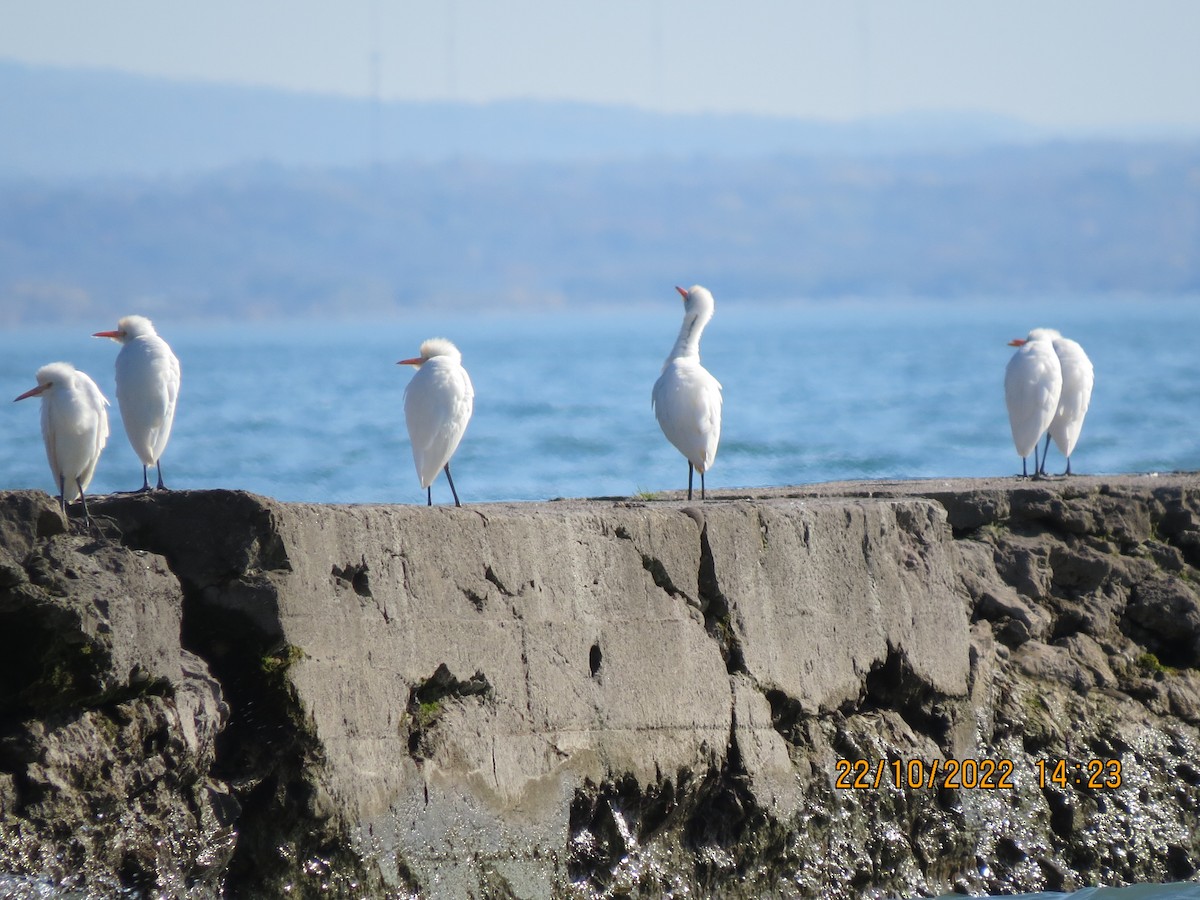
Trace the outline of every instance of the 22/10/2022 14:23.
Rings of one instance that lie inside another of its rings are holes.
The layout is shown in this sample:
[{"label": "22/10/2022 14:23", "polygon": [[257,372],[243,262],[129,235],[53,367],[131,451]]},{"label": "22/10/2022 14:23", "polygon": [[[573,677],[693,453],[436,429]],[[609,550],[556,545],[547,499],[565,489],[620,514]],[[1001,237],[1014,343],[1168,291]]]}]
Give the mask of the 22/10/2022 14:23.
[{"label": "22/10/2022 14:23", "polygon": [[[1015,763],[1008,759],[951,759],[931,759],[891,760],[881,759],[874,763],[864,760],[837,759],[835,787],[839,789],[873,789],[890,786],[900,789],[929,788],[979,790],[995,790],[1014,789]],[[1034,764],[1040,790],[1054,784],[1064,789],[1070,784],[1090,790],[1115,789],[1122,786],[1122,764],[1120,759],[1092,759],[1076,761],[1060,759],[1037,760]]]}]

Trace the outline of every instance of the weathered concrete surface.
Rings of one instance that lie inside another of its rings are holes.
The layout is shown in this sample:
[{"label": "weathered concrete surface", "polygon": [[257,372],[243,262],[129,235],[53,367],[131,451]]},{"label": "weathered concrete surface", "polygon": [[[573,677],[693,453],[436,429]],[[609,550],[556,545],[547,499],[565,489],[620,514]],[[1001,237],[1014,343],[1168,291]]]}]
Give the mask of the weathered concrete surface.
[{"label": "weathered concrete surface", "polygon": [[[3,670],[10,701],[0,722],[0,759],[0,829],[29,836],[27,852],[0,856],[0,871],[63,877],[50,861],[67,834],[39,824],[37,803],[140,796],[125,772],[165,756],[157,744],[97,729],[85,742],[108,761],[97,770],[79,749],[65,753],[58,780],[34,791],[34,759],[71,743],[43,733],[62,716],[117,721],[116,705],[155,702],[166,721],[159,743],[179,748],[155,784],[183,799],[191,819],[137,820],[151,836],[167,828],[189,836],[172,860],[93,853],[90,884],[154,885],[168,895],[303,895],[542,896],[692,893],[846,897],[1066,888],[1090,880],[1167,880],[1195,875],[1200,703],[1200,601],[1192,587],[1200,560],[1200,480],[1191,475],[1050,481],[877,482],[724,494],[704,505],[604,500],[446,508],[283,504],[235,492],[185,492],[96,499],[97,533],[65,532],[47,497],[30,493],[3,495],[0,523],[0,613],[18,627],[103,649],[103,662],[61,689],[25,656]],[[895,787],[890,763],[930,767],[949,758],[1011,762],[1012,788]],[[1036,762],[1121,760],[1121,786],[1039,785]],[[878,787],[838,788],[845,760],[889,773]],[[87,829],[110,843],[116,827],[99,819]]]}]

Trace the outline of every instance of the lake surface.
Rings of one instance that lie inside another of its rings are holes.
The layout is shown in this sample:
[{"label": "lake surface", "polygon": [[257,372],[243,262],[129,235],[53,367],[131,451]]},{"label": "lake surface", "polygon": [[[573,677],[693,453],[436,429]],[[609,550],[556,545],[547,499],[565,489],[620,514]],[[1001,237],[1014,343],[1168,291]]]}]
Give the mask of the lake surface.
[{"label": "lake surface", "polygon": [[[163,461],[167,485],[177,488],[240,488],[282,499],[327,502],[422,502],[402,416],[403,392],[413,370],[394,365],[430,336],[446,336],[458,344],[476,388],[475,414],[451,467],[464,502],[630,494],[685,488],[688,465],[660,433],[650,406],[650,391],[678,329],[683,305],[669,294],[659,306],[584,312],[420,314],[384,322],[157,323],[183,363],[183,384],[174,434]],[[1196,428],[1200,386],[1200,301],[1190,297],[1171,300],[860,301],[768,307],[720,304],[703,338],[702,361],[724,385],[724,423],[718,458],[706,481],[711,488],[771,486],[842,479],[1001,475],[1020,472],[1003,401],[1003,370],[1012,352],[1006,342],[1038,326],[1054,327],[1083,344],[1097,369],[1093,403],[1072,462],[1077,473],[1145,472],[1200,469],[1200,436]],[[123,435],[112,379],[117,344],[88,336],[115,323],[99,321],[68,328],[12,330],[0,335],[0,397],[13,397],[34,385],[34,371],[45,362],[64,359],[89,372],[109,398],[113,433],[90,490],[99,493],[140,487],[140,465]],[[40,438],[38,400],[7,407],[0,446],[0,487],[53,489]],[[434,502],[450,500],[444,479],[438,478]],[[1049,468],[1061,472],[1064,462],[1052,447]]]},{"label": "lake surface", "polygon": [[[1088,887],[1072,893],[1044,892],[1028,894],[1008,895],[1009,900],[1200,900],[1200,885],[1192,883],[1176,883],[1160,885],[1137,885],[1125,887]],[[957,897],[962,895],[947,895],[947,897]]]}]

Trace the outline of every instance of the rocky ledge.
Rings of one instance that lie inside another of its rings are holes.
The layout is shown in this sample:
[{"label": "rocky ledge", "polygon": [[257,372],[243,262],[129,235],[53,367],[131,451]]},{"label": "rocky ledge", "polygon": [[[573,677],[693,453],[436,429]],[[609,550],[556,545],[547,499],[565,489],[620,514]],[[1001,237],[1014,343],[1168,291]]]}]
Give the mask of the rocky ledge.
[{"label": "rocky ledge", "polygon": [[1195,878],[1200,860],[1200,476],[1164,475],[1045,480],[866,482],[722,494],[704,504],[611,499],[446,508],[285,504],[235,491],[178,492],[96,498],[92,528],[62,521],[51,498],[32,491],[0,496],[0,887],[179,897],[295,896],[570,897],[676,894],[847,898],[1036,890]]}]

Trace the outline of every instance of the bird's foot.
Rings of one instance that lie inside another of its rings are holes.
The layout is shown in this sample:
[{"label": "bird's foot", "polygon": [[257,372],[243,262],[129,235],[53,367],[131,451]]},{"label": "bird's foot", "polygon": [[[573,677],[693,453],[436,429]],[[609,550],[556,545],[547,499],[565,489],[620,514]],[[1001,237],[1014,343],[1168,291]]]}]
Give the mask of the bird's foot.
[{"label": "bird's foot", "polygon": [[93,516],[89,514],[82,517],[73,518],[68,520],[68,527],[72,534],[85,535],[94,538],[106,538],[116,540],[122,540],[124,535],[116,520],[104,514]]},{"label": "bird's foot", "polygon": [[86,534],[95,532],[95,521],[91,516],[88,510],[84,508],[81,515],[77,516],[73,516],[68,510],[64,510],[64,517],[67,528],[70,533],[77,534]]}]

